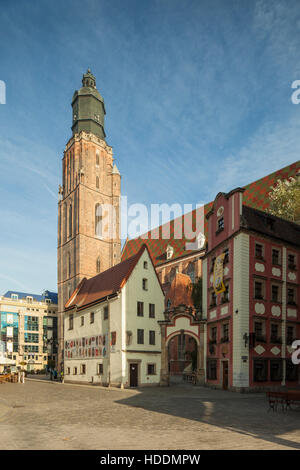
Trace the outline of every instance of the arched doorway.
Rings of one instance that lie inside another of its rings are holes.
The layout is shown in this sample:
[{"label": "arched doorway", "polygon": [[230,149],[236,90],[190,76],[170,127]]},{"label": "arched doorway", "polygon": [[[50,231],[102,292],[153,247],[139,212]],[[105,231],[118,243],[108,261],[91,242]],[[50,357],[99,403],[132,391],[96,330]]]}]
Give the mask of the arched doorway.
[{"label": "arched doorway", "polygon": [[205,380],[204,373],[204,340],[205,334],[204,329],[206,321],[193,308],[182,305],[177,306],[179,307],[170,308],[164,311],[165,319],[159,322],[161,329],[161,372],[160,385],[169,385],[173,383],[184,383],[186,380],[196,384],[203,384]]},{"label": "arched doorway", "polygon": [[195,338],[181,330],[179,334],[172,336],[168,343],[168,370],[170,381],[170,383],[179,383],[190,382],[192,375],[196,373],[197,368],[198,348]]}]

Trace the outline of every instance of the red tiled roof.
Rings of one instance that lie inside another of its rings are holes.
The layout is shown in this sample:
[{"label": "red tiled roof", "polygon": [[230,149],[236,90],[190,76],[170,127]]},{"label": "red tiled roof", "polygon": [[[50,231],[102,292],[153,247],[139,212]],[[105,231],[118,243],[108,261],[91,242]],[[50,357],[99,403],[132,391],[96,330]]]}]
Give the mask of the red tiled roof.
[{"label": "red tiled roof", "polygon": [[75,307],[81,309],[100,300],[118,293],[125,284],[145,249],[147,249],[146,245],[143,245],[135,255],[127,259],[107,270],[89,279],[85,278],[82,280],[69,299],[65,306],[65,311]]},{"label": "red tiled roof", "polygon": [[[182,257],[195,252],[190,250],[186,250],[186,242],[192,240],[187,240],[183,237],[181,240],[174,237],[174,219],[170,223],[170,236],[167,240],[162,238],[162,225],[155,229],[155,232],[159,234],[159,238],[155,239],[151,238],[152,230],[140,237],[127,241],[124,246],[122,253],[122,260],[125,260],[137,253],[143,244],[147,245],[155,266],[166,262],[166,250],[168,245],[172,245],[174,252],[172,260]],[[277,180],[284,180],[295,176],[300,167],[300,160],[296,162],[270,174],[246,186],[243,195],[243,204],[253,208],[265,211],[269,206],[268,195]],[[205,217],[207,213],[212,209],[213,201],[204,206],[204,233],[207,234],[207,221]],[[192,213],[192,223],[195,227],[196,213],[196,208]]]}]

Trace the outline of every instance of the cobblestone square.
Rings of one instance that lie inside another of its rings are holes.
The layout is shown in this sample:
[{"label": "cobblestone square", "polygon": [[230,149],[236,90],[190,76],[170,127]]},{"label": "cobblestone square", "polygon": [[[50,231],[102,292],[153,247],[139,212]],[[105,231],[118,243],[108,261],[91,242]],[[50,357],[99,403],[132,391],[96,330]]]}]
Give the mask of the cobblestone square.
[{"label": "cobblestone square", "polygon": [[268,412],[268,406],[265,394],[241,394],[185,385],[174,386],[169,388],[157,387],[130,390],[108,389],[92,386],[83,386],[48,382],[28,379],[24,384],[7,383],[0,385],[0,423],[1,449],[48,449],[97,450],[118,449],[161,449],[165,450],[180,449],[300,449],[300,410],[295,407],[289,411]]}]

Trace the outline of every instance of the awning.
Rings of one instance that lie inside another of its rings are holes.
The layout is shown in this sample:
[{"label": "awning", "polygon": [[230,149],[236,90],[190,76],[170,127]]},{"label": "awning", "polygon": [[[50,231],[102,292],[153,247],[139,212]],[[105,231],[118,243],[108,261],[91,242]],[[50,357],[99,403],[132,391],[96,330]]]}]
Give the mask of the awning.
[{"label": "awning", "polygon": [[1,357],[0,355],[0,365],[16,365],[16,361],[5,357]]}]

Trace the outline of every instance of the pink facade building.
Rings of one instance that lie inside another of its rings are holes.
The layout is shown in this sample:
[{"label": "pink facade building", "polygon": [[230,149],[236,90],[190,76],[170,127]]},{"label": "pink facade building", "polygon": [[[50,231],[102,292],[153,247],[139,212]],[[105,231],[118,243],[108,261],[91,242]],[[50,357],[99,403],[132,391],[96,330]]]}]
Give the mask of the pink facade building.
[{"label": "pink facade building", "polygon": [[[214,387],[241,391],[262,389],[277,386],[299,386],[299,367],[291,362],[292,346],[293,340],[300,339],[300,279],[299,275],[300,263],[300,226],[250,207],[243,205],[243,188],[238,188],[226,194],[220,192],[216,197],[211,211],[207,214],[208,226],[208,245],[203,261],[203,305],[204,313],[207,317],[207,325],[205,351],[206,383]],[[215,294],[214,266],[221,254],[221,271],[222,293]]]}]

